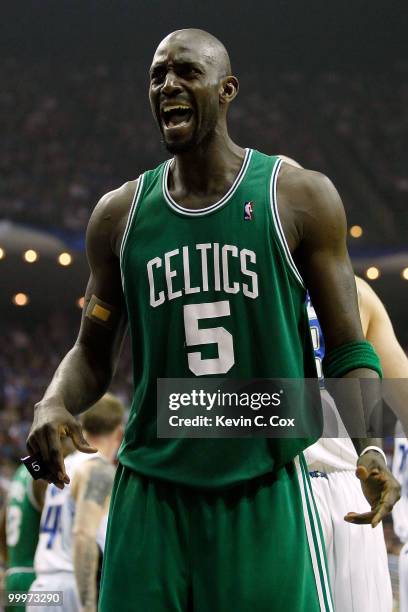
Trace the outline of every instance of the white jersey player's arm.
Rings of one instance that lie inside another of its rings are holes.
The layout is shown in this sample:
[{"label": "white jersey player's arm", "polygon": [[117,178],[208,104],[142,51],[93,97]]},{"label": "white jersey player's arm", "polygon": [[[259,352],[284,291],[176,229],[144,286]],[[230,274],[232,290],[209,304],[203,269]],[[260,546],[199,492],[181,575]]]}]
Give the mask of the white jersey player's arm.
[{"label": "white jersey player's arm", "polygon": [[360,310],[364,332],[367,340],[371,342],[380,358],[383,372],[384,379],[407,379],[395,381],[395,385],[389,381],[383,384],[384,394],[384,399],[399,419],[406,435],[408,434],[408,359],[397,339],[390,319],[386,310],[380,299],[371,287],[363,280],[356,276],[356,281],[360,303]]},{"label": "white jersey player's arm", "polygon": [[114,476],[114,467],[101,457],[96,458],[85,462],[75,475],[72,484],[72,494],[76,503],[76,509],[73,530],[73,563],[82,612],[96,612],[96,585],[98,565],[98,548],[96,540],[99,526],[104,516],[108,511]]}]

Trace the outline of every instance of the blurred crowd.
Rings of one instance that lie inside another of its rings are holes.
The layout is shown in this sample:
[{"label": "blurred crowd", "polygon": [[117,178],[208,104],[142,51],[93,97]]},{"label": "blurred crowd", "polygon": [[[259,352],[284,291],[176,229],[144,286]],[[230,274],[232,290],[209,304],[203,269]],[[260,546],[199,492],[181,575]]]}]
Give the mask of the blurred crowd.
[{"label": "blurred crowd", "polygon": [[[2,337],[2,349],[0,354],[0,503],[9,478],[20,458],[27,454],[25,442],[32,421],[34,404],[40,400],[54,372],[62,358],[72,345],[77,332],[78,322],[69,315],[59,313],[52,316],[43,322],[27,328],[10,324]],[[123,401],[126,407],[130,407],[132,388],[131,359],[129,346],[125,340],[119,363],[110,390]]]},{"label": "blurred crowd", "polygon": [[406,111],[408,103],[408,64],[400,63],[383,73],[374,72],[370,74],[353,76],[336,74],[320,75],[313,83],[312,94],[316,107],[328,124],[332,126],[335,135],[346,144],[348,152],[353,161],[369,178],[382,197],[385,205],[391,207],[395,215],[406,216],[408,196],[408,178],[406,144],[408,136],[408,116]]},{"label": "blurred crowd", "polygon": [[[130,61],[128,65],[58,65],[50,58],[48,62],[23,63],[20,59],[0,59],[2,86],[0,94],[0,216],[27,223],[83,233],[91,209],[103,193],[138,175],[142,170],[153,166],[167,156],[150,113],[147,96],[147,68]],[[397,214],[406,213],[408,182],[405,144],[408,136],[408,66],[399,64],[382,73],[346,74],[337,73],[308,75],[295,72],[278,74],[259,67],[251,74],[240,74],[242,92],[232,106],[230,114],[232,135],[241,143],[272,153],[279,152],[295,158],[307,167],[322,171],[336,179],[338,163],[348,157],[357,174],[351,181],[358,182],[358,174],[371,184],[385,207]],[[354,185],[342,182],[341,190],[348,208],[353,208]],[[341,149],[336,158],[336,142]],[[371,203],[358,202],[359,206]]]}]

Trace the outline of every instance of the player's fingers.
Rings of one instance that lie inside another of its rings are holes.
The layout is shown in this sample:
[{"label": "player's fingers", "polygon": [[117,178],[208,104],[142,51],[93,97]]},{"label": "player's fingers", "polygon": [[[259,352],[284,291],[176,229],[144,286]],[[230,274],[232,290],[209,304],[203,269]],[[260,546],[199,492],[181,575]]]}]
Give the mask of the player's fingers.
[{"label": "player's fingers", "polygon": [[50,459],[50,455],[48,441],[48,436],[49,426],[44,426],[36,435],[34,445],[31,441],[31,447],[34,448],[36,443],[38,447],[38,451],[44,464],[46,465],[48,474],[44,478],[49,484],[53,483],[57,485],[59,481],[55,473],[52,463]]},{"label": "player's fingers", "polygon": [[382,521],[385,516],[391,512],[393,506],[394,505],[387,502],[385,502],[380,504],[378,508],[375,512],[373,518],[371,522],[372,527],[374,528]]},{"label": "player's fingers", "polygon": [[38,444],[36,442],[34,437],[29,437],[26,442],[26,446],[29,454],[32,455],[38,454],[40,451]]},{"label": "player's fingers", "polygon": [[44,426],[41,430],[36,433],[35,441],[38,446],[38,450],[44,463],[48,465],[50,460],[49,455],[48,443],[47,434],[47,426]]},{"label": "player's fingers", "polygon": [[382,494],[379,503],[373,508],[374,514],[372,525],[375,528],[379,523],[386,515],[390,513],[394,505],[398,499],[398,492],[392,487],[388,487]]},{"label": "player's fingers", "polygon": [[365,466],[360,465],[356,469],[355,475],[362,481],[375,480],[375,481],[379,480],[382,481],[384,480],[384,476],[378,468],[373,468],[369,471]]},{"label": "player's fingers", "polygon": [[375,512],[375,515],[372,522],[374,528],[385,516],[391,512],[394,506],[400,497],[400,484],[396,481],[388,481],[384,489],[381,494],[380,500],[372,510]]},{"label": "player's fingers", "polygon": [[371,511],[370,512],[362,513],[349,512],[344,516],[344,520],[347,522],[360,525],[365,524],[370,524],[375,514],[375,512]]},{"label": "player's fingers", "polygon": [[355,473],[358,479],[362,481],[365,481],[368,477],[368,471],[366,467],[364,466],[358,466]]},{"label": "player's fingers", "polygon": [[79,451],[87,453],[93,453],[98,452],[96,448],[90,446],[86,440],[83,435],[82,430],[79,425],[71,427],[68,433],[73,441],[74,445]]},{"label": "player's fingers", "polygon": [[69,479],[66,473],[60,435],[52,428],[48,428],[47,434],[49,453],[50,458],[49,467],[52,475],[56,477],[57,482],[61,483],[63,489],[63,483],[69,484]]}]

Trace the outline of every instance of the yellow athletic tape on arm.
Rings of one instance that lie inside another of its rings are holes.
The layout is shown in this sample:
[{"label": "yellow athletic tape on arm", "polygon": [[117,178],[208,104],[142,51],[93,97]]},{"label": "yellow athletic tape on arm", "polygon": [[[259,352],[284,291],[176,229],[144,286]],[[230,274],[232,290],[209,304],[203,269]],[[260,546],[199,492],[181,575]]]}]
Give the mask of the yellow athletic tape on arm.
[{"label": "yellow athletic tape on arm", "polygon": [[99,324],[109,329],[112,328],[116,320],[116,309],[115,307],[104,302],[98,298],[94,295],[92,295],[86,310],[86,317]]},{"label": "yellow athletic tape on arm", "polygon": [[95,304],[91,312],[92,316],[96,317],[101,320],[105,322],[107,322],[111,314],[110,310],[109,310],[104,307],[99,305],[100,304]]}]

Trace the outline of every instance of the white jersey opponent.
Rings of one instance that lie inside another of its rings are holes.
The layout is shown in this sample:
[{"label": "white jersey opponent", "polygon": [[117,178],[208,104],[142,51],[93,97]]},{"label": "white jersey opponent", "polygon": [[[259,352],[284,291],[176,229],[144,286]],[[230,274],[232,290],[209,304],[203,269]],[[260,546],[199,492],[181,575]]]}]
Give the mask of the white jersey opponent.
[{"label": "white jersey opponent", "polygon": [[[41,517],[39,540],[34,561],[34,567],[37,576],[31,587],[31,591],[63,591],[63,602],[60,612],[79,612],[81,608],[77,588],[73,564],[72,535],[75,517],[75,501],[71,494],[71,486],[67,485],[61,490],[51,483],[47,488],[44,505]],[[72,483],[76,472],[85,461],[89,461],[101,456],[100,453],[88,454],[76,451],[65,458],[66,471]],[[98,543],[103,546],[105,535],[102,530],[107,526],[107,516],[102,519],[98,534]],[[49,608],[36,606],[27,606],[27,612],[48,612]]]},{"label": "white jersey opponent", "polygon": [[[71,485],[65,486],[62,490],[51,483],[47,488],[41,519],[39,539],[34,561],[34,567],[37,576],[46,573],[52,573],[60,571],[69,572],[74,572],[72,552],[72,535],[75,512],[75,501],[71,494]],[[83,462],[99,457],[100,453],[88,454],[76,451],[65,459],[66,471],[72,483],[76,471]]]},{"label": "white jersey opponent", "polygon": [[401,486],[401,497],[399,501],[394,507],[392,512],[394,531],[403,544],[408,543],[408,440],[404,436],[400,423],[398,422],[396,426],[394,445],[394,451],[392,469],[393,474],[399,482]]},{"label": "white jersey opponent", "polygon": [[[331,436],[336,429],[338,438],[323,437],[316,443],[304,451],[310,474],[313,491],[320,515],[324,537],[335,610],[341,612],[392,612],[392,591],[382,524],[373,529],[369,526],[348,524],[343,517],[350,511],[361,513],[369,511],[370,507],[362,492],[360,483],[355,474],[357,454],[341,419],[333,399],[324,388],[322,381],[322,405],[325,424],[329,422],[328,426]],[[307,306],[318,372],[322,378],[321,364],[324,356],[324,339],[313,307],[308,297]]]},{"label": "white jersey opponent", "polygon": [[404,545],[400,551],[399,560],[399,578],[400,612],[408,612],[408,441],[405,437],[400,423],[398,422],[396,426],[394,445],[394,452],[392,470],[393,474],[397,479],[401,486],[401,498],[395,506],[392,511],[394,530],[396,534]]}]

